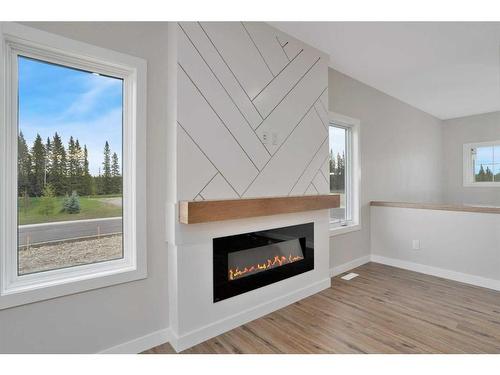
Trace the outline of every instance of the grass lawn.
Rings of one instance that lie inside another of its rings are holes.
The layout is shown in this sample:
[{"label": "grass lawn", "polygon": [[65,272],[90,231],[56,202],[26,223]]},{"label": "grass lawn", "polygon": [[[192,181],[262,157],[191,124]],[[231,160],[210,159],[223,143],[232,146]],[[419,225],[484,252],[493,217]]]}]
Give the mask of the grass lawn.
[{"label": "grass lawn", "polygon": [[80,212],[77,214],[69,214],[65,212],[61,212],[64,197],[60,197],[54,198],[56,202],[54,210],[52,214],[47,216],[39,212],[40,198],[36,197],[31,197],[27,208],[24,207],[24,199],[19,197],[18,204],[19,209],[18,211],[19,225],[42,223],[50,222],[76,220],[101,218],[122,216],[122,207],[101,201],[99,198],[91,197],[80,197]]}]

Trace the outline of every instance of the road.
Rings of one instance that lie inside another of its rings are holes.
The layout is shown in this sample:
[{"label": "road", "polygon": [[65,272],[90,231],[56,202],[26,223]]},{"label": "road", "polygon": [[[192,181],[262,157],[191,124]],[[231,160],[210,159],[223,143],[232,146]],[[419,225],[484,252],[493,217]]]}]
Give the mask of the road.
[{"label": "road", "polygon": [[122,217],[109,218],[82,220],[68,221],[38,224],[25,225],[19,226],[19,246],[26,245],[27,241],[31,244],[50,242],[96,236],[122,232]]}]

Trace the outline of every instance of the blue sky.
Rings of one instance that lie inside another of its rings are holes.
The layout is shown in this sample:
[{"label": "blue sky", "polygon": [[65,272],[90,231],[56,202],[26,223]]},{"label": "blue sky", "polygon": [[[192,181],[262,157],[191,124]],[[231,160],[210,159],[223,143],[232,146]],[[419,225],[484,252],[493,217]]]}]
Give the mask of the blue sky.
[{"label": "blue sky", "polygon": [[38,132],[46,142],[47,137],[52,137],[56,131],[61,136],[66,148],[70,135],[78,139],[82,147],[85,143],[88,149],[90,174],[97,175],[102,165],[105,140],[109,142],[112,152],[116,152],[121,165],[122,141],[122,80],[103,76],[46,63],[36,60],[19,57],[19,130],[22,132],[30,148]]},{"label": "blue sky", "polygon": [[479,173],[482,164],[485,171],[487,167],[495,174],[500,173],[500,146],[489,146],[487,147],[479,147],[476,149],[476,153],[475,174]]}]

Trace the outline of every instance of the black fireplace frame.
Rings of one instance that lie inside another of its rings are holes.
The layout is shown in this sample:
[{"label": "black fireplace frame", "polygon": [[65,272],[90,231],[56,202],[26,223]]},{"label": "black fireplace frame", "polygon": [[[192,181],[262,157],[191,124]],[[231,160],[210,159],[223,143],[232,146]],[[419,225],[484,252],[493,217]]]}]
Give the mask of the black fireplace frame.
[{"label": "black fireplace frame", "polygon": [[[314,269],[314,222],[297,225],[284,227],[217,238],[213,238],[213,302],[215,303],[271,284],[312,270]],[[228,254],[268,244],[270,242],[275,243],[298,239],[302,249],[304,259],[273,268],[251,275],[234,280],[228,280]],[[248,236],[252,236],[252,240],[263,241],[256,246],[249,246]]]}]

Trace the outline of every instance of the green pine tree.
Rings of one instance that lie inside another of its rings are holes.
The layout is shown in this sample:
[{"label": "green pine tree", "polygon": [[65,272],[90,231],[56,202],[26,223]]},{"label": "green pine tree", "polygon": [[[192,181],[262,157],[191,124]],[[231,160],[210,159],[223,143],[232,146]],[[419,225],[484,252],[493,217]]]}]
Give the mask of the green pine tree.
[{"label": "green pine tree", "polygon": [[82,174],[83,178],[82,185],[82,195],[90,195],[94,193],[93,190],[93,184],[92,177],[90,174],[89,170],[88,151],[86,145],[84,145],[83,152],[83,159]]},{"label": "green pine tree", "polygon": [[67,156],[67,167],[68,189],[71,191],[77,191],[79,182],[78,167],[79,160],[78,159],[78,155],[74,139],[71,135],[68,143]]},{"label": "green pine tree", "polygon": [[112,159],[112,165],[111,169],[113,186],[113,193],[117,194],[121,193],[122,187],[122,180],[120,168],[117,154],[113,152]]},{"label": "green pine tree", "polygon": [[68,192],[67,185],[67,160],[66,151],[63,144],[60,136],[56,132],[53,138],[49,174],[50,178],[48,182],[51,184],[54,191],[57,196],[62,196]]},{"label": "green pine tree", "polygon": [[79,197],[76,191],[73,191],[70,197],[66,196],[63,202],[63,211],[68,213],[70,214],[74,214],[79,213],[81,208],[80,206],[80,202]]},{"label": "green pine tree", "polygon": [[20,132],[18,136],[18,195],[24,197],[31,191],[30,187],[31,173],[31,156],[26,142],[22,132]]},{"label": "green pine tree", "polygon": [[109,145],[109,144],[106,140],[104,150],[103,173],[102,180],[103,190],[103,194],[111,194],[113,189],[112,183],[111,160],[111,151]]},{"label": "green pine tree", "polygon": [[493,173],[489,167],[490,166],[487,166],[485,174],[485,181],[492,182],[493,180]]},{"label": "green pine tree", "polygon": [[84,188],[84,153],[81,147],[78,139],[76,139],[75,144],[76,156],[77,162],[77,166],[76,170],[78,178],[77,179],[77,187],[76,191],[80,194],[83,194]]},{"label": "green pine tree", "polygon": [[49,181],[50,178],[49,175],[51,167],[52,153],[52,144],[49,137],[47,137],[45,148],[46,157],[45,158],[46,162],[45,169],[45,182]]},{"label": "green pine tree", "polygon": [[481,164],[479,172],[476,175],[476,180],[477,182],[481,182],[486,181],[486,174],[483,165]]},{"label": "green pine tree", "polygon": [[41,196],[45,185],[45,174],[46,158],[45,147],[43,143],[42,139],[39,134],[37,134],[31,151],[32,159],[31,189],[31,195],[36,196]]},{"label": "green pine tree", "polygon": [[329,171],[330,173],[329,177],[330,183],[330,191],[336,191],[335,183],[336,183],[335,179],[336,167],[336,162],[334,157],[333,156],[333,150],[330,150],[329,165]]}]

